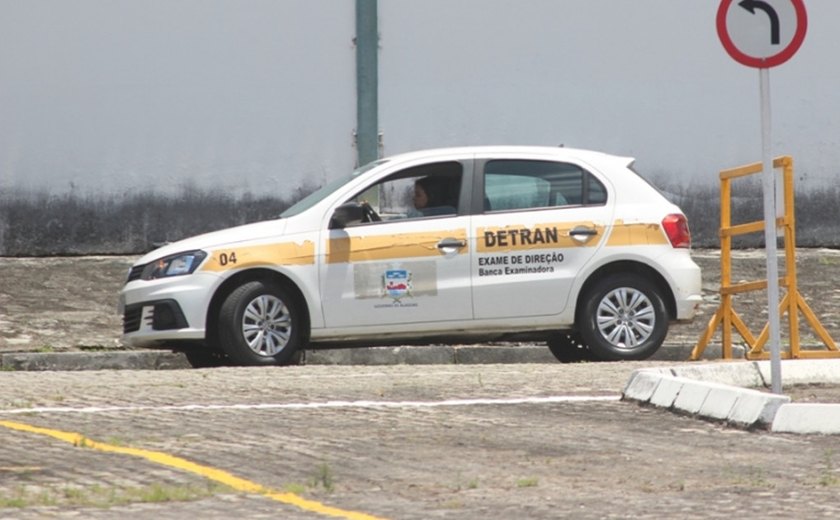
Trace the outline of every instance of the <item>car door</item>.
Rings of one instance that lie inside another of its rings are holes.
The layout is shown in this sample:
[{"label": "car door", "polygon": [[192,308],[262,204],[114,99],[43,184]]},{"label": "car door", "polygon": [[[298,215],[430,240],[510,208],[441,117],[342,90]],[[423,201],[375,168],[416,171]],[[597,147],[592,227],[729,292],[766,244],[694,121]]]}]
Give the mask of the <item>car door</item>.
[{"label": "car door", "polygon": [[603,245],[612,217],[607,188],[601,180],[579,164],[536,156],[528,157],[486,159],[476,162],[477,183],[474,197],[485,205],[473,217],[470,233],[474,246],[472,272],[475,319],[514,318],[559,314],[567,306],[570,292],[577,275]]},{"label": "car door", "polygon": [[[353,222],[338,229],[330,229],[325,233],[324,256],[321,266],[321,293],[325,324],[329,328],[392,326],[465,320],[472,318],[472,296],[470,288],[470,259],[468,243],[469,215],[459,215],[465,164],[458,161],[443,161],[402,168],[350,198],[346,203],[352,206],[357,203],[367,204],[381,220]],[[426,194],[429,204],[419,209],[414,206],[415,191],[420,184],[433,193]]]}]

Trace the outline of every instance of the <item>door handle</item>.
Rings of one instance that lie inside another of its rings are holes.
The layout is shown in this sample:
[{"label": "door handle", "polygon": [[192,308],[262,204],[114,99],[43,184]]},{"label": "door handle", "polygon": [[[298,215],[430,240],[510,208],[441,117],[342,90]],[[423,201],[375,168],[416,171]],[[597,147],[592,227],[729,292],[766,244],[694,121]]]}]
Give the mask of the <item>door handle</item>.
[{"label": "door handle", "polygon": [[570,237],[579,242],[584,242],[588,240],[592,237],[597,235],[598,233],[597,229],[585,226],[578,226],[569,231]]},{"label": "door handle", "polygon": [[444,238],[437,243],[436,247],[441,250],[449,248],[453,248],[458,249],[462,248],[466,246],[466,241],[452,238]]}]

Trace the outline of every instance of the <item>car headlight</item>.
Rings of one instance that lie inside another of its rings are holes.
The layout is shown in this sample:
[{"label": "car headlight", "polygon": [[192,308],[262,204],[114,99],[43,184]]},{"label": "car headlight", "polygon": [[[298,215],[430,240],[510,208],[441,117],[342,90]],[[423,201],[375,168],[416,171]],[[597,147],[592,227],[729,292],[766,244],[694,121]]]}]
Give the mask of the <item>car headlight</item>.
[{"label": "car headlight", "polygon": [[148,264],[144,267],[140,278],[144,280],[150,280],[168,277],[192,274],[206,257],[208,253],[198,250],[168,256],[155,261]]}]

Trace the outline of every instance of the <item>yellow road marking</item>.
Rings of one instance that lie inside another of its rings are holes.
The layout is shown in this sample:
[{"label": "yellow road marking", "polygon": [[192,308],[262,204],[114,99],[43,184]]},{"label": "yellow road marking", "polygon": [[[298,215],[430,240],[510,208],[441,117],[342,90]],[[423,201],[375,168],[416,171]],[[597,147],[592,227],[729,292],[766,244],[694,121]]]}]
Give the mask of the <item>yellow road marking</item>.
[{"label": "yellow road marking", "polygon": [[48,436],[77,446],[90,448],[105,452],[122,454],[142,458],[155,463],[189,472],[215,481],[242,492],[258,494],[282,503],[295,506],[303,510],[333,517],[344,518],[350,520],[382,520],[381,518],[359,512],[344,510],[301,497],[292,493],[278,491],[236,476],[223,470],[200,464],[175,456],[160,452],[135,448],[112,445],[92,440],[78,433],[49,429],[11,421],[0,421],[0,426],[14,430]]}]

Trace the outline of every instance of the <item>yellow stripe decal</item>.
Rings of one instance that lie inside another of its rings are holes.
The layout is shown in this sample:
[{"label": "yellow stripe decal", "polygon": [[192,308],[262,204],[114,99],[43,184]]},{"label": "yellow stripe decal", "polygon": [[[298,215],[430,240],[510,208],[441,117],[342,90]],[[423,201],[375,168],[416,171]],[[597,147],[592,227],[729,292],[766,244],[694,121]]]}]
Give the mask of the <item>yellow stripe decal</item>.
[{"label": "yellow stripe decal", "polygon": [[[446,238],[467,241],[465,228],[458,230],[446,230],[431,232],[409,233],[393,235],[339,238],[330,240],[327,259],[327,263],[339,263],[424,257],[440,256],[441,252],[437,247],[437,243]],[[457,253],[462,254],[469,252],[469,247],[463,247]]]},{"label": "yellow stripe decal", "polygon": [[[591,222],[565,222],[538,224],[530,227],[520,226],[491,227],[477,228],[477,251],[481,253],[514,251],[542,249],[592,247],[597,246],[600,242],[604,232],[604,226],[595,224]],[[579,226],[595,229],[596,233],[591,239],[581,243],[571,238],[570,231]]]},{"label": "yellow stripe decal", "polygon": [[626,224],[621,220],[616,220],[606,246],[612,246],[651,245],[664,245],[669,243],[667,238],[659,225],[655,224]]},{"label": "yellow stripe decal", "polygon": [[212,251],[211,256],[202,267],[202,271],[218,272],[232,269],[271,265],[305,265],[314,264],[315,259],[314,250],[314,243],[310,241],[299,243],[292,242],[251,246],[233,246]]},{"label": "yellow stripe decal", "polygon": [[353,520],[382,520],[366,513],[345,510],[325,505],[317,501],[309,500],[292,493],[274,490],[216,468],[195,463],[188,460],[161,452],[112,445],[91,440],[78,433],[49,429],[11,421],[0,421],[0,426],[14,430],[48,436],[76,446],[90,448],[105,452],[122,454],[142,458],[151,462],[192,473],[220,483],[238,491],[262,495],[272,500],[297,507],[303,510],[328,516]]}]

